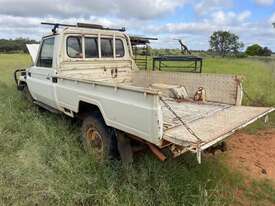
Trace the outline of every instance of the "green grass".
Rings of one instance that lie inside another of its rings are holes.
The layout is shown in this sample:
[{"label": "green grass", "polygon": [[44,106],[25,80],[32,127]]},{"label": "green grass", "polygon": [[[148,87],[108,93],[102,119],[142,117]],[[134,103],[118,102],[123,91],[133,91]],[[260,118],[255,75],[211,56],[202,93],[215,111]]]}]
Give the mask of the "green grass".
[{"label": "green grass", "polygon": [[[169,160],[163,163],[158,161],[149,153],[138,155],[132,168],[122,168],[119,162],[104,164],[96,162],[93,158],[83,152],[79,142],[79,124],[64,116],[56,115],[41,111],[35,106],[28,103],[16,89],[13,81],[12,74],[15,69],[24,67],[30,64],[29,56],[21,54],[5,55],[0,53],[0,192],[0,205],[237,205],[247,200],[253,205],[268,205],[275,204],[274,194],[275,190],[269,183],[265,182],[254,181],[252,186],[248,188],[245,182],[245,177],[229,168],[223,161],[223,157],[208,157],[203,161],[202,165],[198,165],[194,155],[185,155],[174,160]],[[245,86],[252,99],[262,95],[264,105],[275,105],[274,95],[267,98],[264,94],[270,94],[274,89],[274,80],[268,64],[259,61],[226,59],[206,59],[205,66],[205,72],[230,73],[242,74],[247,77]],[[269,124],[264,126],[259,123],[252,126],[253,128],[274,127],[274,115]],[[236,193],[243,190],[243,196],[237,198]]]},{"label": "green grass", "polygon": [[262,104],[258,106],[275,106],[275,61],[266,62],[257,60],[249,59],[236,59],[230,58],[226,59],[218,58],[213,58],[211,59],[206,59],[204,67],[204,72],[209,73],[215,73],[234,74],[242,76],[244,78],[243,82],[244,88],[249,95],[255,102],[250,102],[245,99],[245,104]]}]

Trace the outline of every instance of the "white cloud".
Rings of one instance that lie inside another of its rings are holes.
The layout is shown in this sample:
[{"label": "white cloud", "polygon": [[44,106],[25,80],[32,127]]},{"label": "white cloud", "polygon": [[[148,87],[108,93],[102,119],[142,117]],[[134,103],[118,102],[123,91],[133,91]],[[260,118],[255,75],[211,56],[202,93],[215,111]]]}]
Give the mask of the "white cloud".
[{"label": "white cloud", "polygon": [[[209,18],[204,18],[200,20],[192,22],[178,23],[170,23],[163,25],[159,27],[153,27],[147,28],[147,32],[149,30],[153,33],[158,34],[162,32],[162,31],[166,31],[165,37],[172,36],[176,36],[187,40],[187,44],[193,49],[207,49],[209,45],[208,46],[209,37],[214,31],[221,30],[226,30],[237,34],[240,38],[240,40],[244,42],[246,46],[251,44],[255,42],[259,42],[262,46],[267,46],[275,50],[275,43],[274,41],[275,31],[272,27],[269,18],[261,22],[253,22],[249,21],[249,17],[251,16],[251,12],[247,11],[239,12],[241,13],[231,12],[218,11],[211,14]],[[275,13],[270,19],[273,18],[275,21]],[[166,46],[161,45],[162,48]],[[176,42],[174,45],[177,46]]]},{"label": "white cloud", "polygon": [[215,23],[215,25],[237,25],[244,22],[251,16],[251,12],[247,10],[240,13],[236,13],[231,11],[229,12],[225,12],[221,10],[219,11],[213,12],[211,16],[212,18],[213,23]]},{"label": "white cloud", "polygon": [[61,17],[65,18],[78,16],[79,17],[100,16],[108,16],[123,17],[141,19],[147,19],[156,18],[164,15],[168,15],[171,11],[172,12],[178,7],[185,4],[188,0],[175,0],[171,1],[167,0],[141,0],[137,1],[131,0],[92,0],[88,1],[70,0],[57,1],[55,0],[40,1],[34,0],[0,0],[0,13],[7,15],[23,16],[50,17]]},{"label": "white cloud", "polygon": [[184,0],[175,0],[171,1],[167,0],[141,0],[137,1],[121,0],[117,0],[117,6],[119,7],[118,10],[119,10],[118,15],[124,17],[131,17],[131,16],[135,17],[139,19],[150,19],[156,17],[157,17],[168,14],[173,11],[178,7],[185,4],[188,1]]},{"label": "white cloud", "polygon": [[275,11],[269,19],[269,23],[275,23]]},{"label": "white cloud", "polygon": [[241,12],[238,17],[238,19],[241,23],[242,22],[246,20],[251,16],[251,12],[247,10],[242,12]]},{"label": "white cloud", "polygon": [[248,23],[246,20],[248,19],[251,14],[249,11],[245,11],[240,13],[219,11],[212,13],[209,18],[205,18],[200,21],[198,21],[187,23],[168,23],[159,27],[155,27],[153,26],[147,29],[154,33],[160,33],[161,31],[165,31],[172,34],[180,34],[178,33],[187,34],[203,34],[207,33],[208,34],[214,31],[219,30],[240,30],[242,27],[244,31],[245,30],[249,28],[246,28],[246,27]]},{"label": "white cloud", "polygon": [[208,14],[212,12],[217,10],[221,10],[223,8],[231,8],[233,5],[233,1],[231,0],[202,0],[195,4],[194,8],[197,13],[197,14],[202,15]]},{"label": "white cloud", "polygon": [[54,0],[43,1],[31,0],[0,0],[0,29],[1,27],[0,37],[8,38],[16,36],[27,36],[39,38],[45,32],[49,31],[49,28],[39,25],[43,21],[73,24],[77,22],[86,22],[104,25],[110,27],[123,27],[130,28],[130,31],[134,33],[141,33],[142,28],[151,23],[150,22],[161,18],[172,13],[175,9],[184,5],[191,0],[176,0],[172,1],[166,0],[157,0],[153,1],[149,0],[139,0],[138,2],[134,0],[92,0],[88,1],[70,0],[62,0],[58,1]]},{"label": "white cloud", "polygon": [[274,2],[274,0],[255,0],[255,3],[259,5],[265,6],[269,6],[273,4]]},{"label": "white cloud", "polygon": [[[183,38],[192,49],[207,49],[208,45],[209,37],[213,31],[220,30],[228,30],[238,34],[243,41],[248,44],[255,42],[262,42],[262,44],[275,48],[274,35],[275,37],[275,30],[271,26],[271,22],[275,22],[275,13],[271,16],[261,22],[256,22],[249,19],[252,14],[249,10],[237,12],[232,9],[233,4],[231,0],[204,0],[194,3],[190,0],[176,0],[172,1],[166,0],[142,0],[138,1],[130,0],[92,0],[88,1],[70,0],[52,0],[37,2],[37,0],[0,0],[0,38],[14,38],[19,36],[40,39],[41,35],[50,31],[49,27],[40,25],[41,21],[58,22],[72,24],[79,22],[86,22],[100,24],[110,27],[120,27],[125,26],[129,33],[155,37],[159,37],[160,41],[155,42],[152,46],[159,47],[178,47],[177,42],[172,40],[174,38]],[[170,23],[165,17],[170,15],[178,8],[183,6],[188,3],[192,3],[191,4],[198,15],[194,18],[188,21],[175,19]]]}]

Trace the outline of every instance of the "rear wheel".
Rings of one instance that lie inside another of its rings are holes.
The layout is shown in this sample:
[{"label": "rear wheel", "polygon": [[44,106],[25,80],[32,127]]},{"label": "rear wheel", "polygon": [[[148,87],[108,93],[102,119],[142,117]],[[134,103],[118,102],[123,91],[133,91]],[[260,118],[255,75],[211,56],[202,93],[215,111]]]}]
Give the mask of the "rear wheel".
[{"label": "rear wheel", "polygon": [[85,118],[84,119],[82,125],[82,143],[85,151],[92,155],[98,160],[114,159],[117,155],[117,148],[116,139],[113,131],[112,128],[108,127],[99,113],[93,113],[95,114],[90,115]]}]

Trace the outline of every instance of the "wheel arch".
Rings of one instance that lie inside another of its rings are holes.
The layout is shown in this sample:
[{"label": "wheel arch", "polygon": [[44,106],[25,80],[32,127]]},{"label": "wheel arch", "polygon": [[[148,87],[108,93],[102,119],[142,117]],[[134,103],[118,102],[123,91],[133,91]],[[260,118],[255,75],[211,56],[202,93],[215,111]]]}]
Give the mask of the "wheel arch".
[{"label": "wheel arch", "polygon": [[17,89],[20,91],[23,91],[24,88],[29,86],[27,84],[25,81],[21,81],[19,80],[17,85]]},{"label": "wheel arch", "polygon": [[78,111],[77,115],[82,119],[95,112],[98,112],[96,113],[100,114],[106,125],[108,125],[108,121],[106,121],[106,115],[105,115],[103,110],[100,104],[96,102],[89,102],[82,100],[80,100],[78,104]]}]

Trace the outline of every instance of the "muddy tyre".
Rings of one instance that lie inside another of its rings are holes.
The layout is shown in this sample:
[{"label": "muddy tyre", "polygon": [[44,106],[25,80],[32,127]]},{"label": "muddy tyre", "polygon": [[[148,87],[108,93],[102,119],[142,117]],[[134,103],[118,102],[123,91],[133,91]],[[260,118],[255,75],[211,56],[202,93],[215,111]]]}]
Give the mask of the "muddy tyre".
[{"label": "muddy tyre", "polygon": [[32,97],[28,88],[28,86],[24,86],[23,90],[23,94],[24,96],[29,102],[33,102],[33,97]]},{"label": "muddy tyre", "polygon": [[220,146],[220,150],[223,152],[226,152],[228,150],[227,143],[226,142],[222,142]]},{"label": "muddy tyre", "polygon": [[101,160],[116,159],[118,154],[117,150],[117,146],[115,134],[112,128],[108,127],[105,123],[102,117],[99,113],[92,113],[94,114],[88,116],[84,118],[82,125],[81,131],[82,135],[81,136],[81,140],[84,150],[88,153],[94,156],[97,160]]}]

